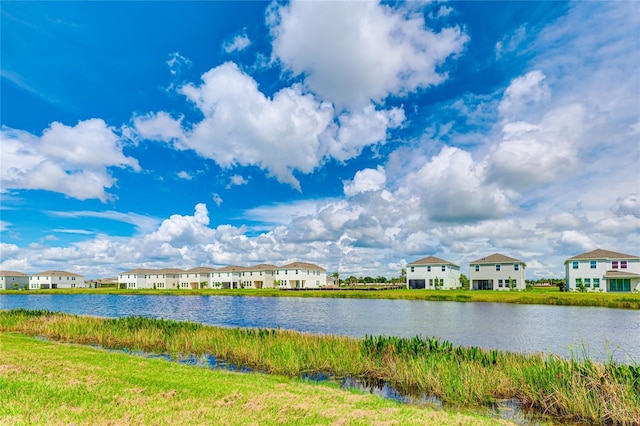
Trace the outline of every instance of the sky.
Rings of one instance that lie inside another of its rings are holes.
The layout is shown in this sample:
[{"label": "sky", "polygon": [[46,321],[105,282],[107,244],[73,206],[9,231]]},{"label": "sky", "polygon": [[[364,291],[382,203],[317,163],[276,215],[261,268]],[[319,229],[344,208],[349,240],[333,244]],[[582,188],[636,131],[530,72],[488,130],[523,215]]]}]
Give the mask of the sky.
[{"label": "sky", "polygon": [[566,258],[598,248],[640,256],[640,2],[366,2],[362,1],[270,2],[1,2],[0,269],[32,273],[57,268],[101,279],[132,268],[247,266],[262,263],[312,262],[341,275],[397,277],[406,264],[431,255],[458,264],[468,276],[468,262],[497,252],[527,262],[527,279],[563,277]]}]

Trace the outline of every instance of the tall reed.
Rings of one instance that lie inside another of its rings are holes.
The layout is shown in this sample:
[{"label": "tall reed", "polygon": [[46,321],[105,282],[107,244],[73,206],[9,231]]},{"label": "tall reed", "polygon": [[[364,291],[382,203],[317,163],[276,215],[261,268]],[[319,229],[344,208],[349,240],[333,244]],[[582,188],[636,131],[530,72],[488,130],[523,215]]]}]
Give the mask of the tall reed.
[{"label": "tall reed", "polygon": [[297,377],[303,373],[318,372],[357,377],[375,381],[382,380],[404,392],[434,395],[449,403],[460,405],[479,405],[505,398],[516,399],[528,407],[560,418],[603,424],[640,425],[640,366],[593,362],[587,358],[564,359],[557,356],[514,353],[470,347],[460,347],[439,339],[415,337],[410,339],[391,336],[367,336],[361,339],[330,335],[314,335],[284,330],[225,328],[207,326],[196,323],[133,317],[107,319],[19,309],[11,311],[0,311],[0,331],[25,333],[60,341],[99,345],[108,348],[136,350],[148,352],[189,355],[211,354],[237,364],[263,371]]}]

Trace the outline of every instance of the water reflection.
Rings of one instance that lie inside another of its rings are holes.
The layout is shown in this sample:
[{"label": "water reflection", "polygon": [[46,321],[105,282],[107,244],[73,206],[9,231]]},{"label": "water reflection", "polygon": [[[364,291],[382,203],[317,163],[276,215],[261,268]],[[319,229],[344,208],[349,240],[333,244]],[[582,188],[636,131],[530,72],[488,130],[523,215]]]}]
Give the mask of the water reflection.
[{"label": "water reflection", "polygon": [[362,337],[366,335],[433,336],[449,341],[456,345],[473,346],[513,351],[554,353],[565,357],[580,356],[586,351],[593,359],[604,361],[610,359],[625,363],[640,362],[640,311],[587,307],[417,301],[401,300],[245,297],[201,296],[87,295],[20,295],[0,295],[0,309],[24,308],[49,310],[106,317],[138,316],[186,320],[227,327],[285,328],[306,332]]}]

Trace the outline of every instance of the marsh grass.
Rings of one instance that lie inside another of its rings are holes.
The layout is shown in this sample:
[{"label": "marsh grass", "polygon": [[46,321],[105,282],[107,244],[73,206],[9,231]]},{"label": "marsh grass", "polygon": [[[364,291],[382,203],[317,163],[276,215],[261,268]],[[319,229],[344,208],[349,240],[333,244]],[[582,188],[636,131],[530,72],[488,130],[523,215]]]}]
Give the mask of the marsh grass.
[{"label": "marsh grass", "polygon": [[0,294],[12,295],[19,294],[108,294],[131,295],[198,296],[248,296],[271,297],[311,297],[344,298],[393,299],[439,301],[509,303],[522,304],[538,304],[568,306],[580,306],[601,307],[625,309],[640,309],[640,293],[627,293],[561,292],[555,287],[540,289],[536,289],[525,291],[492,291],[482,290],[478,291],[460,290],[413,290],[403,289],[368,291],[356,289],[345,290],[314,290],[284,291],[276,289],[228,289],[222,290],[208,289],[186,290],[130,290],[108,289],[66,289],[18,291],[12,290],[0,291]]},{"label": "marsh grass", "polygon": [[315,335],[283,330],[220,328],[193,323],[135,317],[107,319],[19,309],[11,311],[0,311],[0,330],[40,336],[59,341],[99,345],[107,348],[136,350],[177,355],[194,355],[211,354],[238,365],[245,365],[256,370],[296,377],[309,372],[330,373],[338,377],[349,376],[374,381],[382,380],[402,392],[436,396],[446,403],[469,406],[487,404],[499,399],[516,399],[524,406],[559,419],[583,421],[589,423],[631,425],[640,424],[640,365],[618,365],[612,361],[602,364],[586,359],[567,359],[539,354],[524,354],[455,346],[448,342],[432,338],[408,338],[371,336],[361,339],[329,335]]}]

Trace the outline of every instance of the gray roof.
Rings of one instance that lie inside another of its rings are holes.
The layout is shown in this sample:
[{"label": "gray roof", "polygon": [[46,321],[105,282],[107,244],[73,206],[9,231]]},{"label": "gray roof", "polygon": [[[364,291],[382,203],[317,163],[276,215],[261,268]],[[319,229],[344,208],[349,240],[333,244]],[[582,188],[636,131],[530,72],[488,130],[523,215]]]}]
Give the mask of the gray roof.
[{"label": "gray roof", "polygon": [[605,277],[608,278],[631,278],[640,277],[640,273],[627,272],[623,271],[615,270],[608,270],[610,271],[606,271]]},{"label": "gray roof", "polygon": [[326,272],[326,269],[323,268],[317,265],[311,263],[299,262],[295,262],[276,268],[280,270],[287,269],[298,269],[303,270],[301,269],[314,270],[322,271]]},{"label": "gray roof", "polygon": [[66,271],[52,270],[47,270],[49,271],[45,271],[31,274],[31,276],[71,276],[82,277],[82,275]]},{"label": "gray roof", "polygon": [[459,265],[457,265],[453,263],[434,256],[429,256],[413,262],[407,264],[407,266],[432,265],[452,265],[459,268]]},{"label": "gray roof", "polygon": [[0,270],[0,276],[20,277],[28,277],[28,274],[16,271]]},{"label": "gray roof", "polygon": [[497,253],[487,256],[469,263],[471,264],[485,264],[506,263],[520,263],[524,264],[523,260],[520,260],[507,256]]},{"label": "gray roof", "polygon": [[599,248],[592,251],[580,254],[576,256],[570,258],[565,261],[580,260],[604,260],[615,259],[613,260],[622,259],[640,259],[640,257],[601,249]]}]

